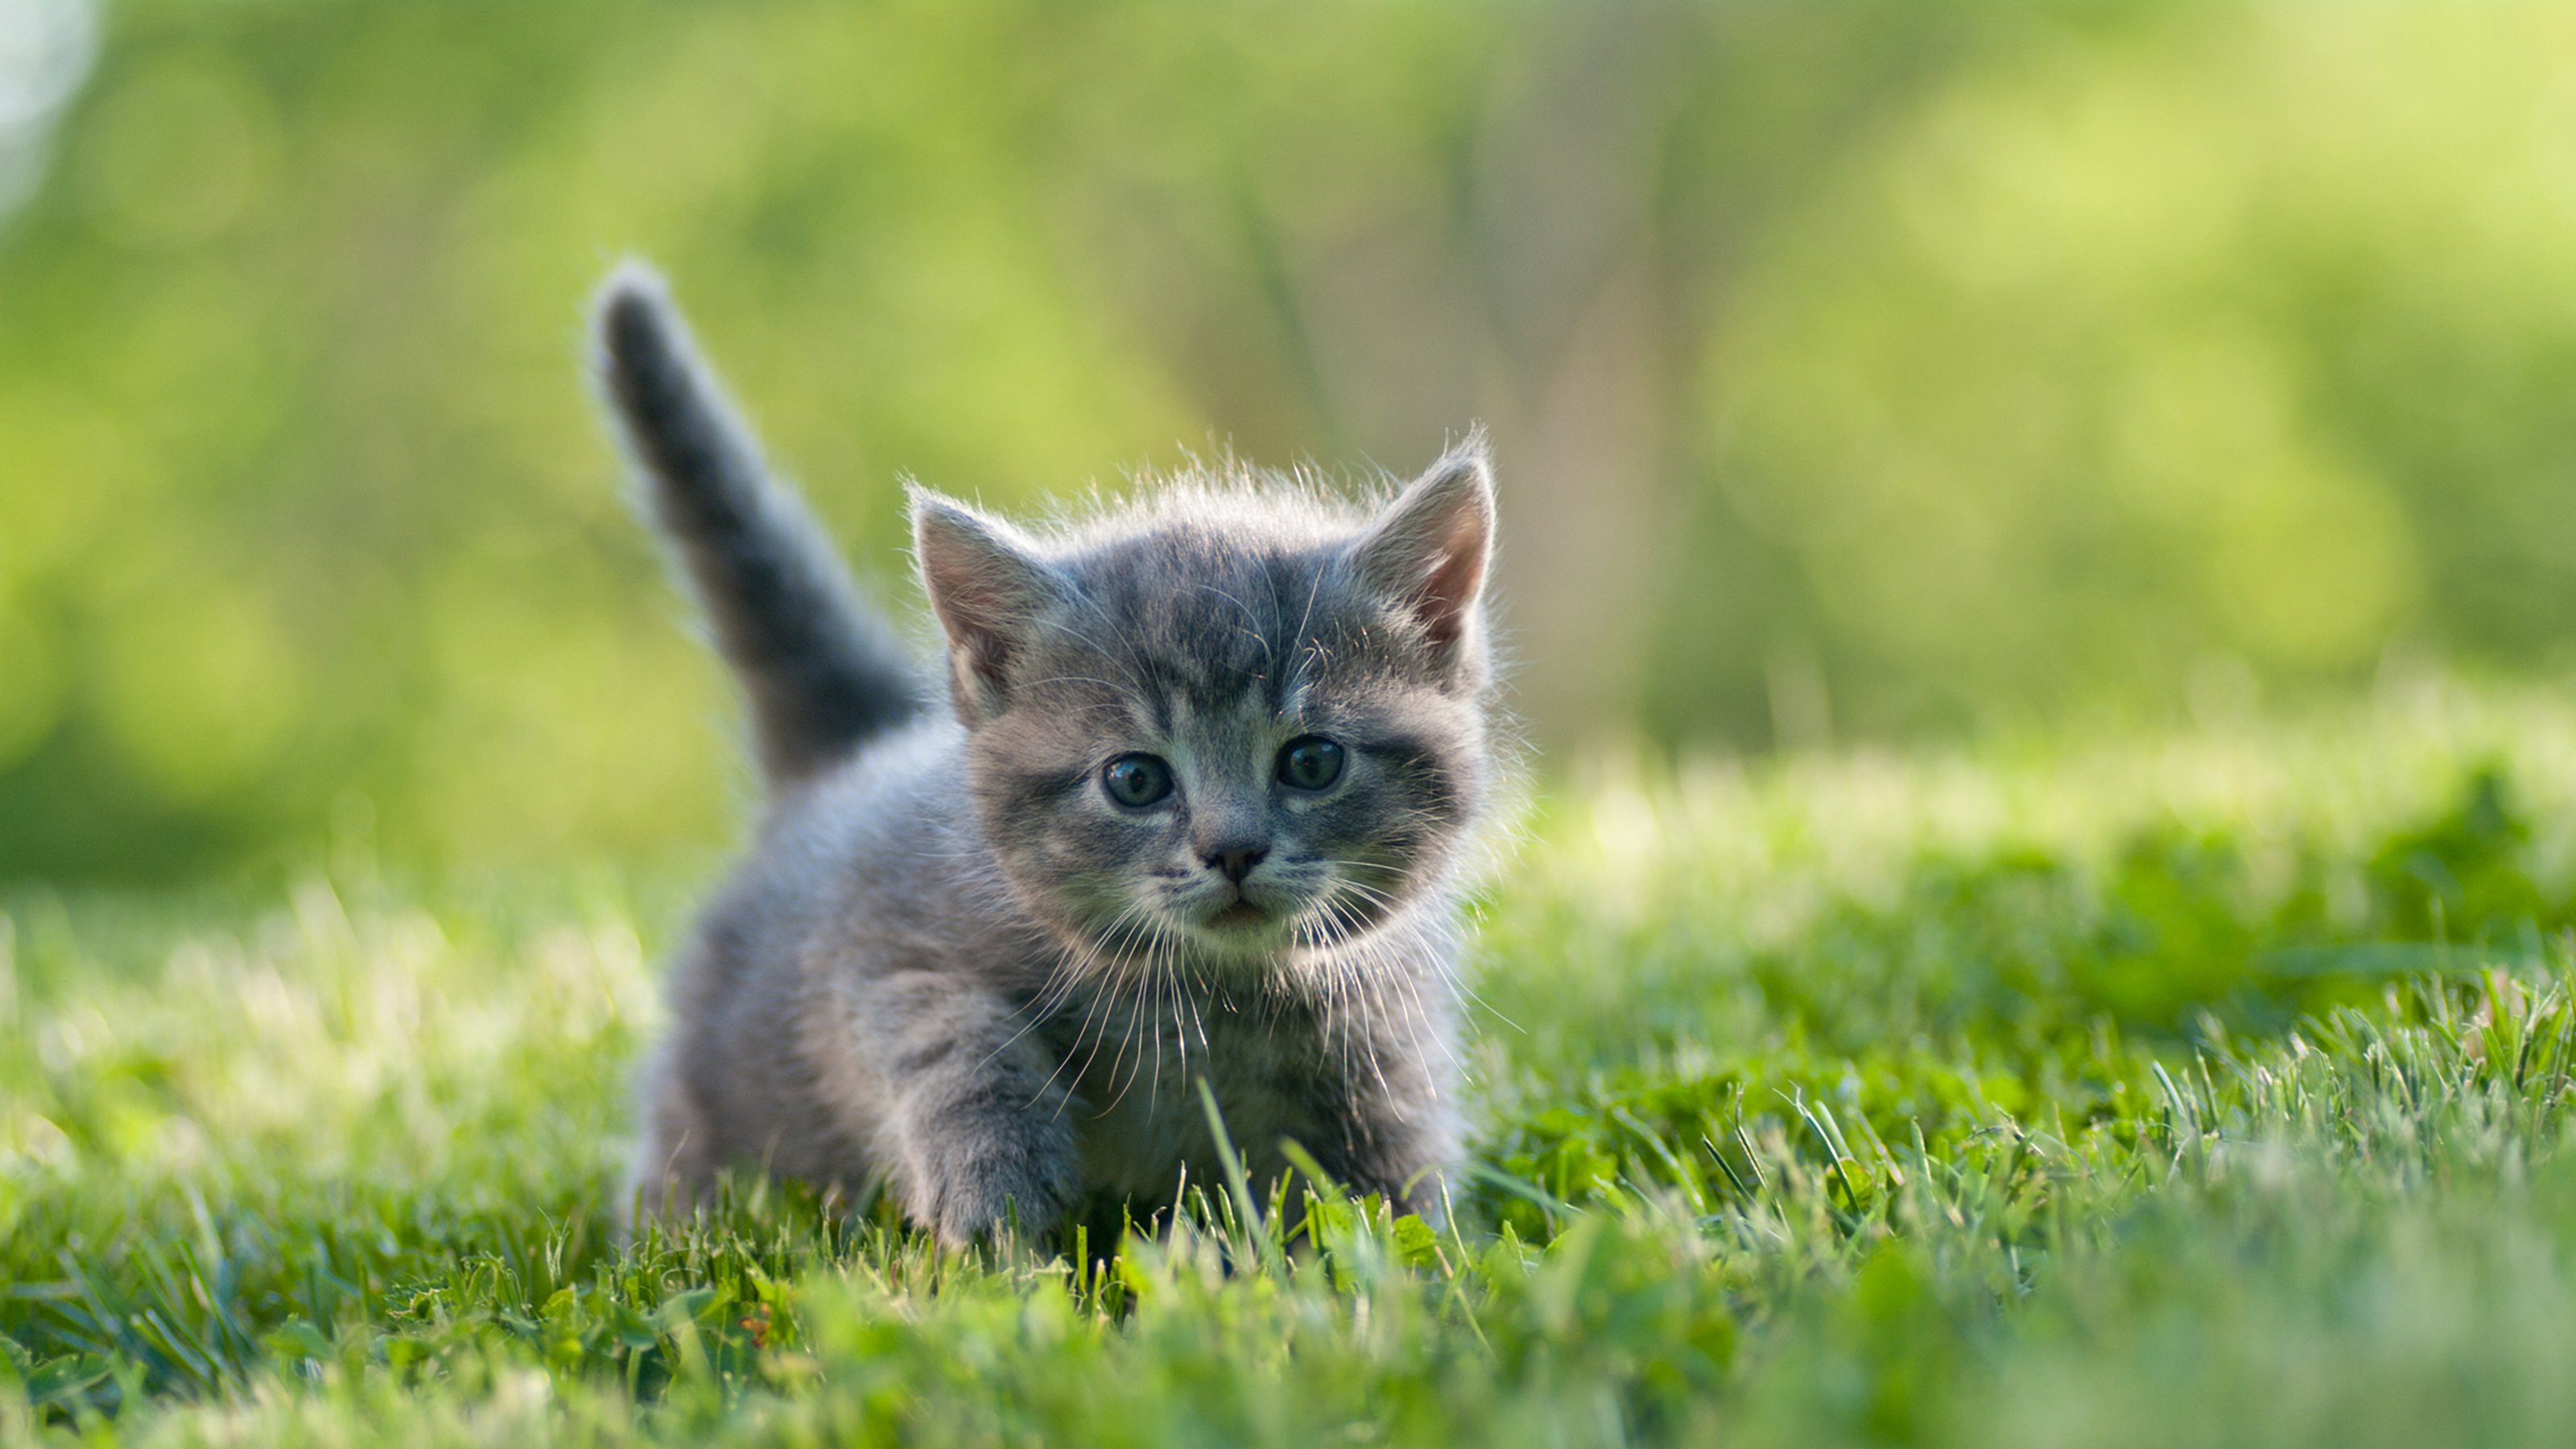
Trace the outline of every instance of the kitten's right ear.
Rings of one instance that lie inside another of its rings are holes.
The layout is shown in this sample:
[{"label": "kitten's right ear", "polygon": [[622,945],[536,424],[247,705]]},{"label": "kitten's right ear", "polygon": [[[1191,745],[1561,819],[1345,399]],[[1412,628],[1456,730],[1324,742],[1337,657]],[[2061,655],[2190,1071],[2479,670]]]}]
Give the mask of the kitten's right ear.
[{"label": "kitten's right ear", "polygon": [[1014,529],[945,496],[915,487],[910,494],[916,554],[924,587],[949,645],[953,691],[960,717],[971,724],[990,718],[1001,710],[1008,669],[1044,616],[1068,600],[1070,589],[1061,576],[1036,556]]}]

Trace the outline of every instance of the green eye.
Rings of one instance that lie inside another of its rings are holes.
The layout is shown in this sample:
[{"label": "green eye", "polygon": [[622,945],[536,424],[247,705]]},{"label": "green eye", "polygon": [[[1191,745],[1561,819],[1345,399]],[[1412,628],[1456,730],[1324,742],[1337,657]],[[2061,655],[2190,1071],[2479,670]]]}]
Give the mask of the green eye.
[{"label": "green eye", "polygon": [[1277,762],[1277,777],[1284,784],[1300,790],[1315,791],[1327,788],[1337,780],[1343,770],[1344,750],[1337,742],[1323,736],[1306,736],[1292,741],[1282,749]]},{"label": "green eye", "polygon": [[1103,787],[1114,801],[1132,808],[1143,808],[1159,802],[1172,792],[1173,780],[1169,766],[1164,760],[1150,754],[1132,753],[1113,758],[1102,770]]}]

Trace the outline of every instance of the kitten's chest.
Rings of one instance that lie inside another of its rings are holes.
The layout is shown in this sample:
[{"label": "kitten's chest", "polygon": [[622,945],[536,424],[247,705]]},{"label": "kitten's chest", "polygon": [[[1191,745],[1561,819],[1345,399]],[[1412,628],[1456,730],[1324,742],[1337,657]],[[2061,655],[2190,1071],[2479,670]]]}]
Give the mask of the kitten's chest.
[{"label": "kitten's chest", "polygon": [[1075,1086],[1072,1114],[1087,1186],[1150,1201],[1168,1199],[1185,1166],[1189,1180],[1215,1187],[1222,1172],[1199,1083],[1213,1094],[1229,1140],[1256,1178],[1271,1176],[1285,1163],[1278,1146],[1284,1137],[1313,1144],[1330,1126],[1328,1068],[1311,1025],[1199,1006],[1195,1013],[1185,1000],[1175,1015],[1167,1001],[1159,1014],[1135,1007],[1068,1040],[1066,1071]]}]

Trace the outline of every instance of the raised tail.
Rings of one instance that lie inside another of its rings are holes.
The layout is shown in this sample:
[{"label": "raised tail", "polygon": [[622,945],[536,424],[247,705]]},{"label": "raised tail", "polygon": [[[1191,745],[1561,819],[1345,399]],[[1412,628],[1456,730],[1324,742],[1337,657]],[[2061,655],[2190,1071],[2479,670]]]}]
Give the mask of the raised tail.
[{"label": "raised tail", "polygon": [[797,783],[844,757],[861,741],[918,713],[924,700],[923,683],[883,620],[861,600],[839,556],[793,489],[769,475],[755,439],[702,363],[657,274],[630,263],[613,272],[600,294],[595,317],[598,377],[642,478],[653,516],[675,545],[721,650],[746,689],[759,763],[773,788]]}]

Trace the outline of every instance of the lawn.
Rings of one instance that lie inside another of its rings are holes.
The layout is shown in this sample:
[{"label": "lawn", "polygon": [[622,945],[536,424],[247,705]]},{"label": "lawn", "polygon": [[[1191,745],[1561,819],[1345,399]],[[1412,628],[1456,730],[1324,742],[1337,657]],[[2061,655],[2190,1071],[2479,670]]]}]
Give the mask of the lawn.
[{"label": "lawn", "polygon": [[0,1440],[162,1443],[534,1442],[2151,1444],[2567,1442],[2576,1435],[2576,1158],[2563,1152],[2576,1042],[2576,703],[2429,684],[2295,722],[1752,765],[1558,762],[1482,898],[1471,1110],[1478,1166],[1444,1234],[1299,1185],[1291,1202],[1208,1182],[1193,1219],[1088,1271],[1061,1261],[944,1259],[877,1210],[838,1218],[798,1193],[746,1189],[711,1226],[620,1247],[610,1227],[632,1061],[657,1028],[656,970],[708,869],[570,868],[544,879],[419,881],[354,851],[284,881],[151,894],[5,893],[0,942]]}]

